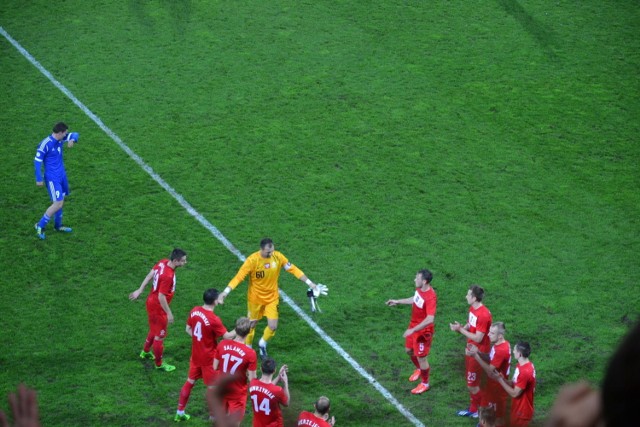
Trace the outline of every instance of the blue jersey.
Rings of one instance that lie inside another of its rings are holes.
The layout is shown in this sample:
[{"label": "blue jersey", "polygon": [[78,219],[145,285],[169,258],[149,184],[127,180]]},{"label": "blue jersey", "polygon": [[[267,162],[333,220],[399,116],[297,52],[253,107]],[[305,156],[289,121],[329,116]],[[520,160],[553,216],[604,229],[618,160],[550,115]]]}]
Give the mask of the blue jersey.
[{"label": "blue jersey", "polygon": [[41,166],[44,165],[46,178],[50,179],[62,178],[66,176],[63,159],[63,146],[70,138],[72,134],[68,134],[63,140],[59,141],[55,139],[53,135],[50,135],[41,142],[38,146],[35,158],[34,159],[34,165],[36,182],[42,182]]}]

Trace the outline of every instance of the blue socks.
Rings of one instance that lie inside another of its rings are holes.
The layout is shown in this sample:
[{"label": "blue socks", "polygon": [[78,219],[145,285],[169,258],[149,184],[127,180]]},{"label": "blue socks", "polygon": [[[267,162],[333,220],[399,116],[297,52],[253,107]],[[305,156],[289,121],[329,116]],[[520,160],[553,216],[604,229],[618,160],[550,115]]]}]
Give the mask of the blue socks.
[{"label": "blue socks", "polygon": [[[50,217],[45,213],[38,223],[38,226],[42,229],[44,229],[49,222],[50,221]],[[56,215],[57,217],[57,214]]]},{"label": "blue socks", "polygon": [[54,215],[54,227],[57,229],[61,227],[62,225],[62,223],[63,209],[59,209]]}]

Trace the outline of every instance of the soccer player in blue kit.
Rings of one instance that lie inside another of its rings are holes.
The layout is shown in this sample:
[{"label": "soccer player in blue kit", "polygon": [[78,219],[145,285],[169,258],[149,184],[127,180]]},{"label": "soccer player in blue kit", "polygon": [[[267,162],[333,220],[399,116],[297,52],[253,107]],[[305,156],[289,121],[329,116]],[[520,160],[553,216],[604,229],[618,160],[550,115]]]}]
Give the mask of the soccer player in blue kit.
[{"label": "soccer player in blue kit", "polygon": [[[69,227],[63,226],[62,221],[63,206],[65,197],[69,194],[69,187],[63,161],[63,146],[66,141],[70,149],[79,139],[78,132],[68,133],[68,127],[64,122],[59,122],[53,128],[53,132],[38,145],[34,161],[35,177],[37,186],[46,186],[50,196],[52,203],[39,221],[35,225],[36,234],[39,239],[44,240],[45,236],[44,230],[53,215],[54,219],[54,226],[55,230],[68,233],[73,230]],[[41,172],[42,164],[45,169],[43,180]]]}]

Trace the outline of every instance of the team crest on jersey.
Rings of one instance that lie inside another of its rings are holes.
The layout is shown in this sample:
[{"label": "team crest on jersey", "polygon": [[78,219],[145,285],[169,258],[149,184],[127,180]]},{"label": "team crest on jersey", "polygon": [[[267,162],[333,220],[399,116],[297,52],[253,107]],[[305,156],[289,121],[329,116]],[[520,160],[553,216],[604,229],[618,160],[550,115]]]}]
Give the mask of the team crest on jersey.
[{"label": "team crest on jersey", "polygon": [[269,269],[271,267],[270,263],[266,263],[265,265],[264,263],[264,268],[267,269]]}]

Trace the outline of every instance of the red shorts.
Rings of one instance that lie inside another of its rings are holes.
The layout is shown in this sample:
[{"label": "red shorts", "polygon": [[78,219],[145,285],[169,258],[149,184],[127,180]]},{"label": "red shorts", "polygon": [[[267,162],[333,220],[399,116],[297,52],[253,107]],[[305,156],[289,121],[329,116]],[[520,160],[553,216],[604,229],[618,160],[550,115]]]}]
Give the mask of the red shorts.
[{"label": "red shorts", "polygon": [[226,396],[223,398],[223,402],[225,409],[227,413],[235,422],[240,423],[243,419],[245,415],[247,397],[245,393],[244,395],[238,396]]},{"label": "red shorts", "polygon": [[487,385],[481,397],[481,407],[493,407],[498,418],[504,418],[506,412],[507,394],[500,384],[492,380],[488,380]]},{"label": "red shorts", "polygon": [[167,316],[165,312],[159,313],[155,311],[148,311],[148,320],[150,332],[156,337],[165,338],[168,322]]},{"label": "red shorts", "polygon": [[429,355],[433,336],[432,332],[425,332],[419,331],[416,333],[412,334],[405,338],[405,348],[413,350],[413,354],[417,357],[423,358]]},{"label": "red shorts", "polygon": [[528,427],[530,422],[531,422],[531,419],[518,418],[516,417],[514,418],[512,417],[509,425],[512,427]]},{"label": "red shorts", "polygon": [[480,364],[476,361],[474,357],[469,356],[465,356],[466,374],[467,387],[480,387],[482,378],[484,372]]},{"label": "red shorts", "polygon": [[210,386],[214,385],[218,372],[213,370],[213,365],[211,364],[203,366],[194,366],[191,362],[188,375],[189,379],[196,380],[202,378],[205,385]]}]

